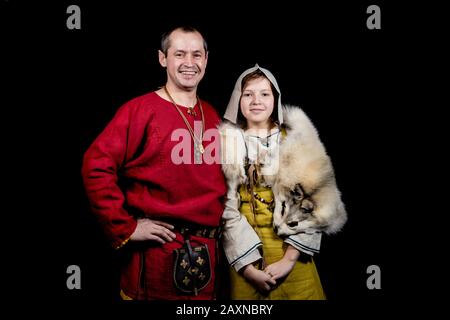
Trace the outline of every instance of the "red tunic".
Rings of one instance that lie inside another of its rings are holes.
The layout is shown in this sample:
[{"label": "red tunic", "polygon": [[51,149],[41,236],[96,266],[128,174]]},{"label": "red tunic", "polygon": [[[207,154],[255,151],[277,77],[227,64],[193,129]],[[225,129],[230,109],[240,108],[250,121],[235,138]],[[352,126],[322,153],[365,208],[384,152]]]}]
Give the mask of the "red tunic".
[{"label": "red tunic", "polygon": [[[179,148],[181,139],[172,133],[177,130],[190,138],[188,145],[193,151],[193,142],[181,117],[173,104],[159,97],[154,91],[128,102],[120,108],[113,119],[85,153],[82,171],[86,191],[92,207],[113,246],[118,248],[130,237],[136,226],[135,213],[156,219],[167,218],[191,222],[207,226],[218,226],[223,212],[223,200],[226,190],[226,186],[219,162],[195,164],[193,152],[190,156],[190,164],[178,164],[173,160],[172,153]],[[172,283],[172,250],[181,246],[182,238],[178,233],[176,241],[162,245],[150,241],[143,244],[131,243],[124,246],[133,252],[122,274],[121,287],[130,298],[189,299],[193,297],[178,294]],[[220,119],[215,111],[208,103],[201,101],[204,112],[206,132],[212,133],[213,137],[203,143],[206,150],[219,146],[218,134],[214,137]],[[207,243],[210,250],[213,267],[215,254],[215,240],[200,238],[193,238],[194,243]],[[202,120],[198,104],[195,108],[198,116],[187,115],[187,108],[180,108],[194,128],[194,121]],[[205,299],[211,298],[214,280],[202,292],[198,298]],[[143,270],[145,274],[139,280],[139,275]],[[146,287],[146,292],[141,291]]]}]

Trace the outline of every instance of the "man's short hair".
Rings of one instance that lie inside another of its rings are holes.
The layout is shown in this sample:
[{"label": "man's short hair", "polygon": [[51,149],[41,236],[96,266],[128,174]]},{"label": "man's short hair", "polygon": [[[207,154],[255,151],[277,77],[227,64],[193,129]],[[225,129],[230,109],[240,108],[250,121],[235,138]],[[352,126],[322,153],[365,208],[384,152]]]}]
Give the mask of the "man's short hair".
[{"label": "man's short hair", "polygon": [[203,46],[206,54],[208,51],[208,46],[205,38],[200,31],[199,32],[196,28],[189,26],[180,26],[172,29],[171,30],[164,33],[161,38],[161,50],[167,57],[167,53],[170,46],[170,36],[174,31],[179,30],[180,30],[187,33],[198,33],[202,36],[203,42]]}]

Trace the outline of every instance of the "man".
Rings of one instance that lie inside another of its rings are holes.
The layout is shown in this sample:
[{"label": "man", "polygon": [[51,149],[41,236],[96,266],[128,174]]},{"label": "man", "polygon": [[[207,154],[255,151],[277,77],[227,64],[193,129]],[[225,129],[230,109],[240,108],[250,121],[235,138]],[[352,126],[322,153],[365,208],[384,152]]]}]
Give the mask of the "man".
[{"label": "man", "polygon": [[211,105],[197,98],[197,87],[204,75],[208,59],[207,43],[198,31],[189,27],[175,29],[163,35],[159,55],[159,62],[167,71],[167,81],[165,86],[158,90],[134,99],[122,106],[113,119],[85,153],[82,171],[85,187],[92,207],[113,246],[119,250],[124,250],[128,259],[121,275],[121,298],[126,299],[214,299],[215,271],[220,220],[223,210],[223,197],[227,190],[219,163],[205,160],[208,149],[219,143],[218,139],[207,138],[208,129],[216,129],[220,119]]}]

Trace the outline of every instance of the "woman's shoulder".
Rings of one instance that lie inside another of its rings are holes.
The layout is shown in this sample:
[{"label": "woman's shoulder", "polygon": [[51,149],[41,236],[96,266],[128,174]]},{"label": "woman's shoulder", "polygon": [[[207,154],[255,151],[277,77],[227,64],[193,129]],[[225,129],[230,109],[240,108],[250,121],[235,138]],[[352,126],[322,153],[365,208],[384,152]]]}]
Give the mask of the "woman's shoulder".
[{"label": "woman's shoulder", "polygon": [[227,135],[235,135],[239,133],[240,134],[243,132],[241,128],[237,125],[227,120],[222,120],[218,127],[218,129],[220,134],[224,136]]}]

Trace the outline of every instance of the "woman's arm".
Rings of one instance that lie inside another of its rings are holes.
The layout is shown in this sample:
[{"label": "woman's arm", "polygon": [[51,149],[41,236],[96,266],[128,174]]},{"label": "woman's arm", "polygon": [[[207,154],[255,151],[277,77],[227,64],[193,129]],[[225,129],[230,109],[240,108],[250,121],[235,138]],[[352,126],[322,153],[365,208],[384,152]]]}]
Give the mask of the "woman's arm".
[{"label": "woman's arm", "polygon": [[264,292],[265,291],[270,291],[272,285],[273,287],[276,283],[275,279],[272,278],[269,274],[254,267],[253,264],[249,264],[242,268],[242,275],[248,280],[259,290]]},{"label": "woman's arm", "polygon": [[262,258],[258,248],[263,245],[255,231],[244,216],[239,211],[239,196],[236,190],[229,189],[227,193],[224,212],[222,218],[224,224],[224,228],[222,242],[226,256],[230,265],[234,267],[236,271],[238,271],[245,266],[254,262]]},{"label": "woman's arm", "polygon": [[276,280],[287,276],[291,272],[295,265],[295,264],[299,257],[300,251],[289,244],[283,257],[283,258],[276,262],[269,265],[265,268],[264,272],[272,278],[270,279]]}]

